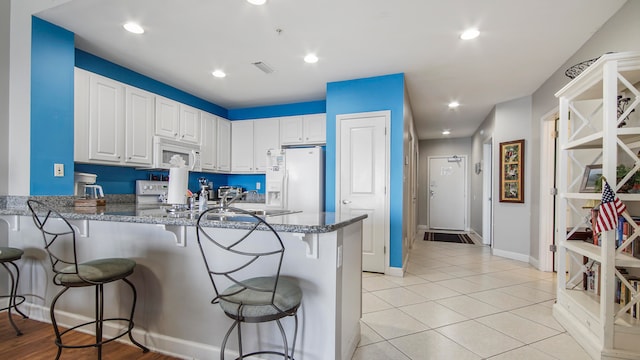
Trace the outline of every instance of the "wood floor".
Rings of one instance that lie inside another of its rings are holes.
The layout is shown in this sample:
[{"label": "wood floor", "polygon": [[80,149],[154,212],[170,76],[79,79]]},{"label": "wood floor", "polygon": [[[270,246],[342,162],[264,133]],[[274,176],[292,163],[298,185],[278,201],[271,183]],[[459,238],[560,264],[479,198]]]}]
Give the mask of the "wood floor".
[{"label": "wood floor", "polygon": [[[18,337],[10,324],[6,312],[0,312],[0,359],[13,360],[23,359],[36,360],[50,360],[55,359],[57,348],[54,343],[54,333],[51,324],[25,319],[20,316],[14,316],[14,321],[24,334]],[[103,346],[103,360],[173,360],[177,358],[150,352],[144,354],[141,349],[117,342],[113,342]],[[96,350],[91,348],[83,349],[63,349],[60,360],[93,359],[97,358]],[[67,338],[75,343],[92,342],[92,336],[76,332]]]}]

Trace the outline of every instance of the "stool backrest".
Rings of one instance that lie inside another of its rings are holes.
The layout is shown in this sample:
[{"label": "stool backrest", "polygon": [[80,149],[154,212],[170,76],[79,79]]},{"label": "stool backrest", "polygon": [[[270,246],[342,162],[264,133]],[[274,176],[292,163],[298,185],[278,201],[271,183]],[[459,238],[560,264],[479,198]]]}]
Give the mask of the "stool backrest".
[{"label": "stool backrest", "polygon": [[[32,214],[33,221],[42,234],[44,243],[44,248],[47,252],[51,263],[53,272],[57,275],[66,274],[78,274],[78,265],[76,249],[76,234],[70,223],[57,211],[51,207],[37,200],[28,200],[27,204]],[[54,284],[56,281],[57,276],[54,276]]]},{"label": "stool backrest", "polygon": [[[223,209],[223,213],[233,213],[235,221],[242,221],[249,224],[248,230],[212,228],[208,222],[219,220],[222,216],[219,208],[210,209],[200,215],[197,222],[197,240],[207,271],[215,292],[215,296],[211,303],[217,303],[221,299],[233,302],[230,297],[249,289],[270,295],[271,303],[273,302],[282,264],[285,248],[279,235],[264,219],[246,210],[228,207]],[[247,283],[247,279],[257,277],[272,277],[276,280],[268,285],[257,288]],[[238,290],[233,293],[222,293],[231,285],[238,285]]]}]

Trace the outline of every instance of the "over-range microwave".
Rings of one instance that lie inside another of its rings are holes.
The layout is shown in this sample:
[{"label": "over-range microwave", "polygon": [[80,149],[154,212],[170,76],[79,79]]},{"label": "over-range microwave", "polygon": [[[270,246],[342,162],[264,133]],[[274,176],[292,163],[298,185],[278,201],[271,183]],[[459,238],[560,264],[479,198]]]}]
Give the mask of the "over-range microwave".
[{"label": "over-range microwave", "polygon": [[170,160],[175,155],[180,155],[184,160],[187,167],[190,171],[202,171],[200,152],[200,146],[193,144],[186,144],[182,142],[155,136],[153,140],[153,168],[162,169],[170,169]]}]

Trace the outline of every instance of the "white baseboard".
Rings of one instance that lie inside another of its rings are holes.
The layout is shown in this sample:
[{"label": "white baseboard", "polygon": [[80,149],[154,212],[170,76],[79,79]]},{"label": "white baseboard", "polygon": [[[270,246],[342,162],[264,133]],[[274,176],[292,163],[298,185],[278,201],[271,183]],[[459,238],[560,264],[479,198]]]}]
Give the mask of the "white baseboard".
[{"label": "white baseboard", "polygon": [[[139,342],[150,349],[151,351],[174,357],[186,359],[211,359],[220,357],[220,347],[186,340],[146,331],[138,328],[134,328],[133,333],[133,337]],[[24,302],[19,308],[24,312],[33,320],[47,323],[51,323],[49,312],[49,308]],[[59,326],[66,327],[70,327],[76,324],[92,321],[90,318],[62,311],[56,311],[56,319]],[[105,323],[103,331],[106,337],[115,335],[121,333],[122,327],[114,326],[114,323]],[[124,336],[115,341],[133,346],[128,337]],[[93,335],[94,333],[85,328],[78,328],[77,331]],[[233,352],[225,351],[231,355]],[[184,354],[190,354],[186,358]]]},{"label": "white baseboard", "polygon": [[538,259],[535,258],[531,256],[529,256],[529,263],[537,269],[541,271],[545,271],[540,268],[540,264],[538,260]]},{"label": "white baseboard", "polygon": [[394,276],[399,277],[403,277],[404,275],[404,265],[402,268],[394,267],[388,267],[387,270],[386,275]]},{"label": "white baseboard", "polygon": [[498,256],[511,259],[520,261],[528,263],[529,261],[529,255],[506,251],[494,248],[492,250],[492,254]]}]

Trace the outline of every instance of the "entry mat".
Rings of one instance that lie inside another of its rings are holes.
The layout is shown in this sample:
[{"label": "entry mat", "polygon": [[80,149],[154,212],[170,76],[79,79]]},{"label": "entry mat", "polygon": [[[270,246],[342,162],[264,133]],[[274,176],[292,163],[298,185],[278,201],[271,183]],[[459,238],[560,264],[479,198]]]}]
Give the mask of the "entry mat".
[{"label": "entry mat", "polygon": [[456,234],[433,232],[425,232],[424,239],[426,241],[432,241],[451,242],[456,243],[475,244],[467,234]]}]

